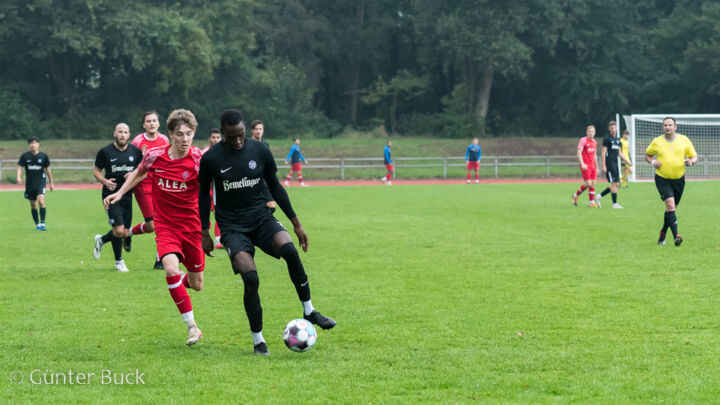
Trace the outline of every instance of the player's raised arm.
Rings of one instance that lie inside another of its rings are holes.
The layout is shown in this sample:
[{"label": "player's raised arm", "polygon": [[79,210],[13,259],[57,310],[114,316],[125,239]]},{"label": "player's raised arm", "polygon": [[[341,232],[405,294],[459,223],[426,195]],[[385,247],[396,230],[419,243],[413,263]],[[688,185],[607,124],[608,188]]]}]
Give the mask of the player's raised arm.
[{"label": "player's raised arm", "polygon": [[125,182],[121,188],[116,192],[112,194],[107,196],[103,201],[106,210],[112,204],[118,202],[127,191],[131,190],[145,178],[148,170],[146,167],[139,167],[128,175]]}]

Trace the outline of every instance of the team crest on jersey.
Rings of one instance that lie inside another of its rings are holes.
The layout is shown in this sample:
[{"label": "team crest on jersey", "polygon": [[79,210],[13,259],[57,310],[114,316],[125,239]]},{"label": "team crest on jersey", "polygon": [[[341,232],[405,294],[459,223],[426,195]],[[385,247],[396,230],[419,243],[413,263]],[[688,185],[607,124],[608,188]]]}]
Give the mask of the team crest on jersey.
[{"label": "team crest on jersey", "polygon": [[129,159],[130,162],[134,161],[134,157],[132,156],[130,156]]},{"label": "team crest on jersey", "polygon": [[250,160],[249,163],[249,168],[251,169],[255,169],[257,167],[257,163],[253,160]]},{"label": "team crest on jersey", "polygon": [[187,179],[189,176],[189,174],[186,170],[182,175],[183,179]]},{"label": "team crest on jersey", "polygon": [[42,163],[42,158],[39,158],[38,161],[38,163]]}]

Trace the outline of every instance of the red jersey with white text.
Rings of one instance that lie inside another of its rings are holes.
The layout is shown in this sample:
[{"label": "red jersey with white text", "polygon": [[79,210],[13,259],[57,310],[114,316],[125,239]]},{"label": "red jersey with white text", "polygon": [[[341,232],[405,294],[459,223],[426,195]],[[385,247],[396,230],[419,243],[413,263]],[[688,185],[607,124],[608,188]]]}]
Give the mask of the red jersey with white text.
[{"label": "red jersey with white text", "polygon": [[584,163],[590,168],[596,168],[596,141],[585,136],[581,138],[578,144],[578,149],[582,151],[582,158]]},{"label": "red jersey with white text", "polygon": [[187,156],[177,159],[172,159],[168,153],[170,145],[164,147],[149,149],[139,167],[152,173],[152,197],[155,214],[154,221],[157,229],[169,229],[175,232],[199,232],[201,228],[198,207],[198,197],[199,185],[198,176],[200,159],[202,154],[199,148],[191,146]]},{"label": "red jersey with white text", "polygon": [[[170,143],[167,136],[158,132],[154,140],[150,140],[145,132],[134,137],[131,143],[142,151],[143,155],[145,155],[149,149],[166,146]],[[151,193],[152,175],[148,173],[148,176],[144,179],[135,187],[135,191],[138,192]]]}]

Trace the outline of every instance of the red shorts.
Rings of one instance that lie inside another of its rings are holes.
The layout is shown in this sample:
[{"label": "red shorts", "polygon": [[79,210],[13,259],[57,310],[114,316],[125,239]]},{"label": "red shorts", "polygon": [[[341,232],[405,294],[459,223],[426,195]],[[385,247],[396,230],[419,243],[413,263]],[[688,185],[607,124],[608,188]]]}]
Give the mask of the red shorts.
[{"label": "red shorts", "polygon": [[291,164],[291,171],[295,172],[299,172],[302,170],[301,163],[293,163],[295,164]]},{"label": "red shorts", "polygon": [[468,161],[467,170],[469,171],[473,170],[478,171],[479,169],[479,161],[474,161],[476,162],[471,161],[469,163]]},{"label": "red shorts", "polygon": [[152,220],[154,213],[152,195],[151,189],[146,192],[142,188],[137,188],[134,192],[135,198],[143,216],[146,221]]},{"label": "red shorts", "polygon": [[596,180],[597,178],[597,168],[592,166],[589,166],[587,170],[581,170],[581,172],[583,180]]},{"label": "red shorts", "polygon": [[392,172],[394,171],[394,167],[393,164],[385,164],[386,168],[388,172]]},{"label": "red shorts", "polygon": [[180,261],[186,268],[190,272],[203,272],[205,263],[205,256],[202,247],[202,235],[200,231],[194,232],[175,232],[168,229],[160,229],[156,228],[155,231],[158,256],[162,259],[165,255],[173,253],[177,254]]}]

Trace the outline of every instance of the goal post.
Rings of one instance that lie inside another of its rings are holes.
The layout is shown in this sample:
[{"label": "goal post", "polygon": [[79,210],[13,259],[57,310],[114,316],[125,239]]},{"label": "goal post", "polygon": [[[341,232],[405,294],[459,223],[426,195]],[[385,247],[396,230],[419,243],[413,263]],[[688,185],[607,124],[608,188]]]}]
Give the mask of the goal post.
[{"label": "goal post", "polygon": [[662,122],[665,117],[675,117],[677,124],[677,133],[688,136],[692,142],[698,154],[698,163],[686,170],[686,180],[720,180],[720,114],[633,114],[623,116],[629,135],[629,153],[633,162],[633,171],[629,180],[634,181],[651,181],[654,177],[654,169],[645,162],[645,151],[654,138],[663,134],[662,127]]}]

